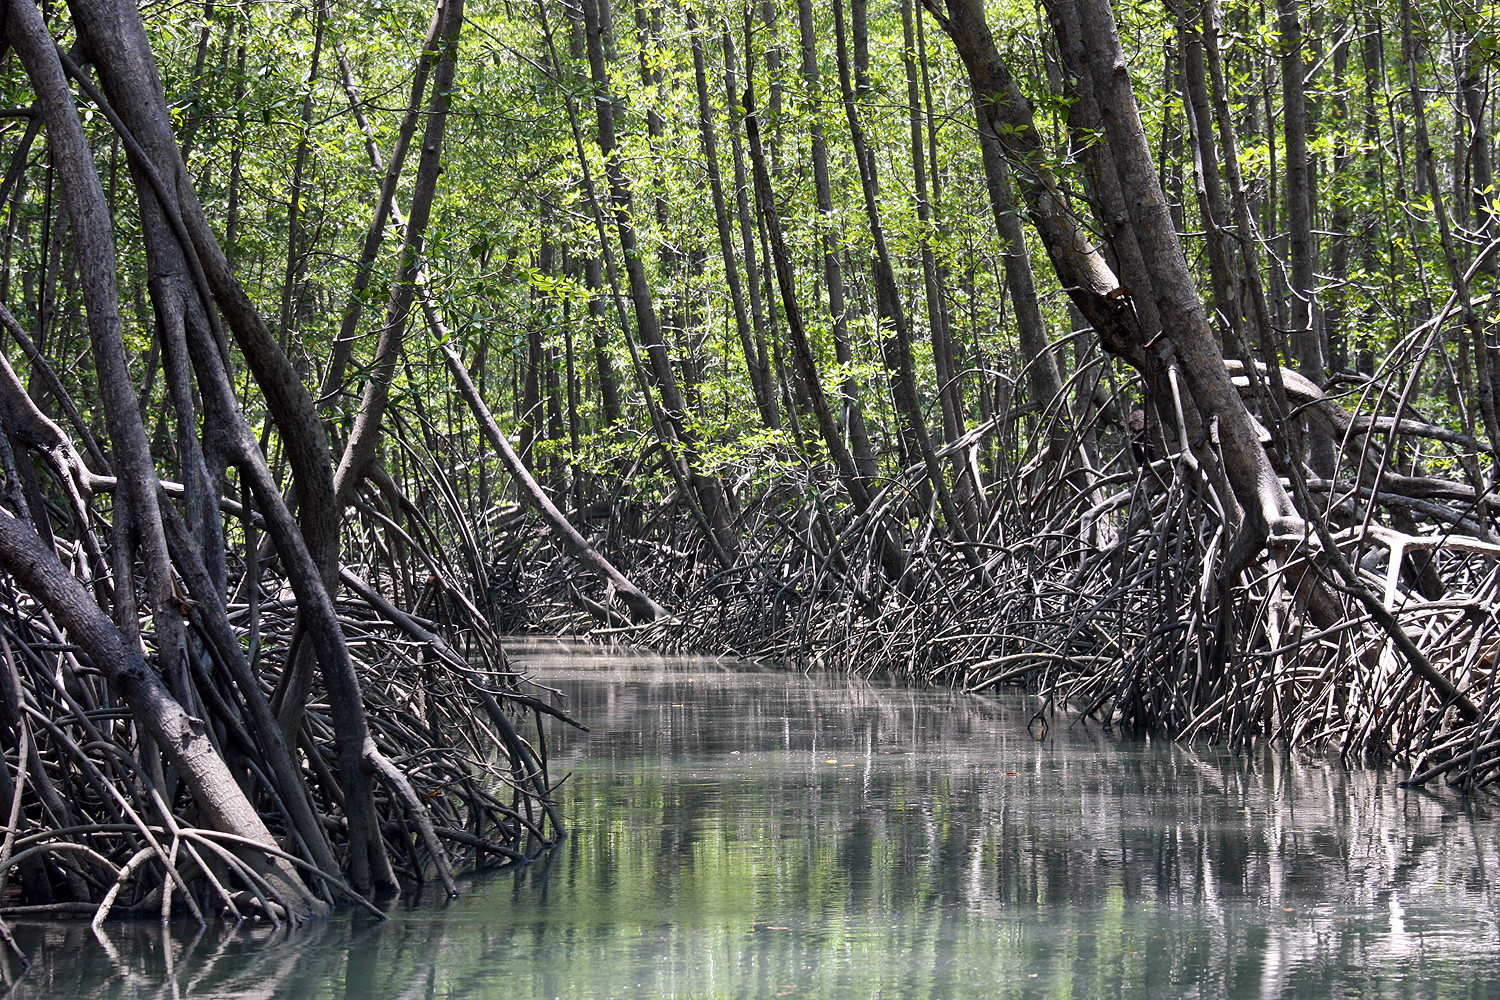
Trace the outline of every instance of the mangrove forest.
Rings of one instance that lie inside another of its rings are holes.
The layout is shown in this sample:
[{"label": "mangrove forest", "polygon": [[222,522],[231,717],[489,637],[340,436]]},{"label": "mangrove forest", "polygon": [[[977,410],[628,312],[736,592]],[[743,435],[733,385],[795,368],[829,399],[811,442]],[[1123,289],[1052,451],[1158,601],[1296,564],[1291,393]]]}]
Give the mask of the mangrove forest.
[{"label": "mangrove forest", "polygon": [[[680,654],[741,657],[1026,699],[1019,734],[1095,726],[1247,754],[1271,745],[1389,769],[1384,780],[1478,796],[1500,776],[1500,208],[1495,181],[1500,9],[1479,0],[294,0],[0,0],[0,909],[4,919],[145,917],[297,924],[422,886],[456,897],[477,869],[527,868],[557,846],[571,821],[548,750],[592,721],[512,650],[517,637],[561,636]],[[31,957],[0,921],[7,962]]]}]

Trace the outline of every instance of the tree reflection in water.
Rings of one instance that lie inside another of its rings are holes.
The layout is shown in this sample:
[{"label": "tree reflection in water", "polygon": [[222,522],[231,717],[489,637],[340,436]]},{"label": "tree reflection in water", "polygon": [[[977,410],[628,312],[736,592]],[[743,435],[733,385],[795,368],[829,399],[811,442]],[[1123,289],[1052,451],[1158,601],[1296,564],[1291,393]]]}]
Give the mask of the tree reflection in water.
[{"label": "tree reflection in water", "polygon": [[1022,702],[913,691],[736,664],[533,646],[523,650],[539,677],[564,689],[592,734],[552,734],[555,774],[572,773],[561,794],[574,833],[553,855],[521,872],[480,881],[456,902],[406,901],[385,925],[350,916],[283,934],[260,928],[229,931],[109,924],[103,948],[83,924],[17,925],[21,945],[39,958],[12,997],[248,998],[733,997],[1081,997],[1472,996],[1500,991],[1500,950],[1493,885],[1497,824],[1483,805],[1396,788],[1396,776],[1268,750],[1235,755],[1059,724],[1039,743],[1026,733],[1029,710]]}]

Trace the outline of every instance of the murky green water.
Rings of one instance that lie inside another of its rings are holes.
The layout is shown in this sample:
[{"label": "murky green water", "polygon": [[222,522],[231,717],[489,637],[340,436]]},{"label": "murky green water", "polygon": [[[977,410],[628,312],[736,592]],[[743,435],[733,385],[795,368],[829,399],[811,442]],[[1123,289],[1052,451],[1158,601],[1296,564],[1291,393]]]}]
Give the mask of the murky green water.
[{"label": "murky green water", "polygon": [[544,863],[475,885],[460,901],[397,906],[386,925],[349,916],[280,936],[261,930],[158,933],[153,926],[111,925],[101,945],[84,925],[19,925],[16,935],[39,960],[10,995],[17,998],[566,998],[618,998],[1341,997],[1500,997],[1499,824],[1486,809],[1395,787],[1394,778],[1271,753],[1244,757],[1057,726],[1041,743],[1028,736],[1024,705],[717,664],[536,647],[527,656],[543,679],[563,689],[593,734],[555,734],[553,753],[574,835]]}]

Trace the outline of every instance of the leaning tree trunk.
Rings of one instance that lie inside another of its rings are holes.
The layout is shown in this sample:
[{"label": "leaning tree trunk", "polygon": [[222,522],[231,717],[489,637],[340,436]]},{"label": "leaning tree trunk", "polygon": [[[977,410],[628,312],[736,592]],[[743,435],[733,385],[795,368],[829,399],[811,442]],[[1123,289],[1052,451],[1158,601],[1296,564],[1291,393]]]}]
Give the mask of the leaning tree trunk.
[{"label": "leaning tree trunk", "polygon": [[[135,720],[151,737],[182,778],[208,826],[277,852],[273,837],[219,755],[200,720],[188,714],[144,660],[30,526],[11,514],[0,512],[0,562],[26,592],[42,604],[129,707]],[[301,917],[326,915],[329,907],[310,893],[289,863],[268,852],[253,859],[262,876],[272,880],[278,894],[299,909]]]},{"label": "leaning tree trunk", "polygon": [[[1376,593],[1363,583],[1320,518],[1303,519],[1258,439],[1255,422],[1230,379],[1182,251],[1146,141],[1109,0],[1079,0],[1081,38],[1094,68],[1095,91],[1109,148],[1130,210],[1129,219],[1151,277],[1162,325],[1160,342],[1131,341],[1129,323],[1114,323],[1106,303],[1129,296],[1127,287],[1102,291],[1082,278],[1106,276],[1102,261],[1093,262],[1079,226],[1068,213],[1047,170],[1029,106],[998,53],[984,18],[981,0],[947,0],[943,24],[968,68],[972,85],[987,109],[1017,172],[1029,174],[1026,193],[1031,212],[1065,287],[1084,313],[1106,328],[1106,343],[1125,332],[1121,353],[1151,381],[1145,361],[1146,352],[1183,376],[1180,387],[1173,376],[1174,397],[1183,396],[1183,417],[1193,408],[1204,425],[1217,424],[1217,456],[1205,449],[1197,459],[1214,485],[1212,461],[1220,456],[1231,497],[1220,494],[1218,501],[1237,534],[1226,558],[1232,576],[1276,533],[1279,548],[1287,551],[1309,533],[1318,535],[1323,558],[1396,645],[1416,676],[1470,720],[1477,710],[1431,662]],[[1302,588],[1315,624],[1326,628],[1341,615],[1320,583]],[[1300,490],[1305,477],[1294,467],[1291,482]],[[924,0],[935,13],[937,0]],[[1238,501],[1238,518],[1230,501]]]},{"label": "leaning tree trunk", "polygon": [[[721,41],[723,51],[726,104],[729,114],[729,134],[734,176],[735,214],[739,226],[741,251],[746,273],[746,289],[754,338],[754,377],[761,385],[767,401],[762,408],[770,430],[781,429],[781,419],[767,348],[767,316],[762,294],[762,282],[757,253],[757,223],[749,201],[751,185],[745,168],[743,146],[740,134],[741,117],[732,34],[726,25]],[[773,319],[774,324],[774,306],[770,306]]]},{"label": "leaning tree trunk", "polygon": [[[71,9],[109,98],[92,93],[126,144],[140,190],[148,257],[160,273],[183,276],[157,305],[184,315],[184,336],[212,430],[253,494],[298,601],[299,614],[327,686],[339,757],[350,839],[349,872],[357,890],[396,884],[376,810],[373,775],[379,772],[408,808],[450,891],[454,891],[442,846],[435,841],[426,812],[404,776],[389,766],[371,737],[358,679],[331,596],[338,574],[338,522],[326,443],[311,397],[234,277],[206,221],[172,135],[159,78],[139,13],[104,0],[76,0]],[[266,398],[296,472],[302,523],[296,522],[237,403],[228,375],[228,350],[217,324],[220,313],[226,316]]]},{"label": "leaning tree trunk", "polygon": [[[117,0],[73,0],[68,8],[121,122],[148,155],[167,194],[176,200],[188,245],[182,251],[196,263],[266,402],[267,409],[278,430],[294,476],[300,529],[327,588],[337,581],[340,524],[333,502],[333,470],[325,431],[310,393],[235,275],[209,223],[176,146],[155,62],[138,10]],[[209,311],[210,320],[217,323],[213,309]],[[221,335],[220,349],[228,356]]]},{"label": "leaning tree trunk", "polygon": [[1500,466],[1500,392],[1491,377],[1494,370],[1489,362],[1492,353],[1481,317],[1475,303],[1463,263],[1459,258],[1451,219],[1443,196],[1429,136],[1425,103],[1420,80],[1412,9],[1409,0],[1401,0],[1401,15],[1403,47],[1406,55],[1409,92],[1415,124],[1419,176],[1428,183],[1433,212],[1437,222],[1443,256],[1464,325],[1470,337],[1478,395],[1478,402],[1493,462]]},{"label": "leaning tree trunk", "polygon": [[[155,631],[158,665],[180,699],[187,693],[183,623],[174,601],[170,563],[158,506],[156,478],[144,425],[138,410],[125,352],[118,303],[113,236],[109,211],[54,41],[32,5],[18,0],[6,6],[11,19],[6,31],[36,90],[63,204],[70,219],[91,346],[97,371],[99,393],[121,483],[125,530],[116,525],[116,544],[122,552],[136,551],[144,565]],[[116,622],[130,639],[136,637],[134,585],[128,573],[116,580]]]},{"label": "leaning tree trunk", "polygon": [[410,208],[406,218],[398,273],[392,286],[375,354],[354,424],[334,477],[335,501],[341,511],[350,503],[359,484],[374,463],[391,386],[403,349],[423,253],[423,246],[442,167],[442,148],[454,83],[459,35],[463,25],[464,0],[444,0],[438,41],[441,51],[434,73]]},{"label": "leaning tree trunk", "polygon": [[[141,533],[149,580],[159,580],[167,595],[154,603],[157,654],[180,655],[182,623],[174,591],[155,473],[124,357],[115,284],[115,252],[110,217],[57,49],[37,10],[28,0],[13,0],[8,6],[7,40],[15,47],[36,89],[74,234],[102,397],[119,467],[118,502],[123,508],[123,520]],[[141,657],[135,638],[123,635],[29,525],[0,513],[0,560],[21,586],[47,608],[113,686],[191,790],[211,826],[275,850],[275,842],[212,745],[200,721],[194,720]],[[306,914],[324,913],[325,906],[308,892],[289,865],[268,855],[258,863],[273,871],[289,899]],[[129,565],[114,579],[117,595],[129,587]]]},{"label": "leaning tree trunk", "polygon": [[1085,0],[1079,4],[1083,39],[1095,69],[1097,96],[1109,148],[1130,210],[1130,221],[1154,290],[1164,342],[1146,343],[1127,312],[1130,290],[1120,285],[1064,202],[1034,124],[1031,108],[999,54],[984,16],[982,0],[946,0],[946,13],[936,10],[936,0],[926,0],[955,44],[968,71],[971,84],[1019,180],[1027,206],[1063,286],[1108,347],[1160,386],[1152,357],[1175,357],[1203,423],[1218,419],[1220,448],[1229,485],[1251,524],[1251,533],[1263,540],[1269,527],[1298,515],[1258,439],[1255,422],[1229,378],[1180,245],[1147,145],[1112,14],[1104,0]]},{"label": "leaning tree trunk", "polygon": [[[406,112],[402,120],[389,158],[383,169],[377,167],[381,177],[375,208],[361,249],[358,269],[349,291],[320,392],[321,401],[327,404],[343,390],[348,365],[351,359],[368,286],[374,275],[374,268],[395,203],[396,188],[403,171],[412,138],[420,121],[423,96],[444,23],[443,10],[435,12],[412,73],[412,82]],[[352,73],[341,46],[335,46],[345,91],[351,103],[359,109]]]},{"label": "leaning tree trunk", "polygon": [[869,506],[871,498],[869,485],[846,444],[827,397],[811,346],[808,340],[797,298],[791,262],[777,212],[754,103],[753,90],[747,87],[745,94],[745,112],[758,207],[768,238],[794,359],[820,433],[841,479],[856,509],[863,511]]},{"label": "leaning tree trunk", "polygon": [[466,366],[451,345],[451,338],[425,288],[418,291],[425,315],[441,343],[441,351],[457,392],[470,408],[485,438],[494,449],[514,481],[520,498],[540,514],[568,552],[601,581],[624,603],[632,620],[638,623],[655,621],[668,617],[666,610],[622,573],[590,544],[551,500],[511,445],[475,386]]},{"label": "leaning tree trunk", "polygon": [[1018,339],[1025,362],[1024,369],[1033,403],[1042,409],[1047,428],[1050,458],[1067,470],[1073,467],[1072,459],[1065,454],[1069,433],[1062,415],[1066,409],[1062,372],[1045,328],[1030,258],[1009,174],[1000,146],[980,103],[976,100],[975,107],[982,161],[992,213],[1003,244],[1004,274],[1014,313]]}]

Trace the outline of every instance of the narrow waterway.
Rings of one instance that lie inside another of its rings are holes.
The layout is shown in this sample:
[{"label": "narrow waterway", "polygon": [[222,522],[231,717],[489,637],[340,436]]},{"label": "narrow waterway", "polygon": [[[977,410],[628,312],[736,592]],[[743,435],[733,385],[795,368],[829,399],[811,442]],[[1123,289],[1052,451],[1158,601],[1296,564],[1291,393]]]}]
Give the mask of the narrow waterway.
[{"label": "narrow waterway", "polygon": [[432,998],[436,1000],[647,998],[1312,997],[1479,997],[1500,995],[1499,825],[1488,806],[1396,787],[1394,776],[1269,751],[1246,756],[1059,725],[1036,740],[1023,702],[917,691],[736,664],[537,645],[518,652],[593,731],[549,736],[572,836],[544,862],[479,882],[451,905],[431,898],[395,906],[385,925],[350,915],[288,934],[110,925],[101,944],[84,924],[18,924],[16,936],[38,962],[9,995],[18,998]]}]

